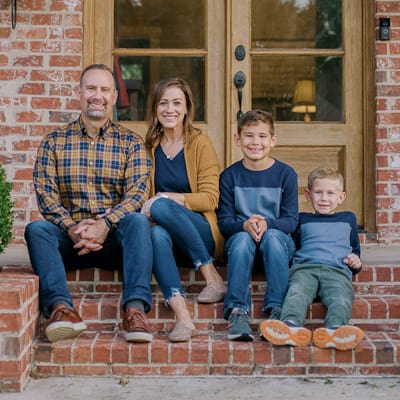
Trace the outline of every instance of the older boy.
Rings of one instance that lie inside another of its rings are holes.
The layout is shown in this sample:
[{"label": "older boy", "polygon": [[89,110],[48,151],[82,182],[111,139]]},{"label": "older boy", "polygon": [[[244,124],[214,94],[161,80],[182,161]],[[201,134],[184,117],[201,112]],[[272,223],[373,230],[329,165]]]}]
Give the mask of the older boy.
[{"label": "older boy", "polygon": [[[311,202],[315,213],[300,213],[300,221],[294,237],[298,248],[293,258],[293,264],[290,269],[289,288],[284,302],[280,321],[263,321],[260,325],[260,333],[273,344],[278,345],[307,346],[311,341],[311,335],[314,345],[322,348],[334,348],[345,350],[354,348],[363,338],[363,331],[357,327],[348,325],[351,315],[354,296],[352,284],[352,275],[361,271],[360,250],[356,218],[352,212],[335,212],[336,208],[345,200],[346,194],[343,190],[343,177],[338,171],[326,168],[317,168],[311,172],[308,178],[308,187],[305,192],[306,199]],[[303,326],[307,309],[317,295],[327,309],[324,327],[315,330],[313,334]]]},{"label": "older boy", "polygon": [[262,311],[270,318],[279,319],[283,300],[287,291],[289,262],[295,250],[294,243],[289,234],[295,230],[298,219],[298,198],[297,175],[291,167],[269,156],[270,151],[277,143],[272,116],[265,111],[255,110],[243,114],[238,123],[238,132],[235,136],[235,142],[242,150],[243,158],[225,170],[220,176],[220,200],[218,213],[219,225],[221,232],[227,240],[225,249],[228,263],[228,287],[223,306],[223,317],[228,320],[228,340],[251,341],[254,337],[250,328],[251,294],[249,286],[253,267],[257,254],[260,258],[268,284]]}]

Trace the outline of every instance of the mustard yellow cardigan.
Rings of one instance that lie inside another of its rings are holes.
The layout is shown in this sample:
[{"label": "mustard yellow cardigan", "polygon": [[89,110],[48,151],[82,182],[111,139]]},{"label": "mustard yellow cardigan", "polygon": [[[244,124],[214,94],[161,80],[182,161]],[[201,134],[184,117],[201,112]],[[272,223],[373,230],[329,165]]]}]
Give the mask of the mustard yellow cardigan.
[{"label": "mustard yellow cardigan", "polygon": [[[222,260],[224,240],[218,228],[217,223],[216,209],[218,205],[219,197],[219,182],[220,168],[216,152],[210,138],[206,135],[196,131],[192,135],[189,143],[184,143],[184,157],[191,193],[184,193],[185,202],[185,206],[192,211],[201,212],[209,222],[215,245],[214,257],[217,261]],[[151,150],[151,157],[153,164],[151,178],[150,197],[155,195],[154,181],[155,177],[155,163],[154,156],[155,148],[160,144],[157,140]]]}]

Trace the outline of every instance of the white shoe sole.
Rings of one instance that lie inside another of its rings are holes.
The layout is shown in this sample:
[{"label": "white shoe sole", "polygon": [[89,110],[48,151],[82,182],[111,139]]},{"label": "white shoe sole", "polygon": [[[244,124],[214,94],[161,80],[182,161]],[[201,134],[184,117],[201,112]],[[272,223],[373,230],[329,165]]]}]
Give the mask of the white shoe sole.
[{"label": "white shoe sole", "polygon": [[70,339],[77,337],[82,332],[88,328],[84,322],[75,323],[61,322],[55,322],[46,327],[45,333],[49,341],[53,342]]}]

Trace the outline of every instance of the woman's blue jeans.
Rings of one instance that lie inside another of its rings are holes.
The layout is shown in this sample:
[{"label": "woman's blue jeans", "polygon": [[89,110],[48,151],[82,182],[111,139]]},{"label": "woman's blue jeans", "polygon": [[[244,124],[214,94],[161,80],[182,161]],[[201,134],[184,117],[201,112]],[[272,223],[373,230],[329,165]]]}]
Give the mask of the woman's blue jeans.
[{"label": "woman's blue jeans", "polygon": [[226,320],[233,308],[238,308],[245,312],[250,313],[251,309],[251,294],[250,283],[257,252],[259,252],[267,283],[267,289],[264,298],[262,310],[264,314],[269,308],[281,308],[288,286],[289,262],[293,255],[295,250],[295,245],[291,237],[282,231],[275,229],[268,229],[263,236],[258,246],[249,233],[245,232],[239,232],[231,236],[228,240],[225,247],[228,263],[228,275],[227,277],[228,287],[223,306],[223,315]]},{"label": "woman's blue jeans", "polygon": [[181,284],[176,258],[181,258],[192,263],[196,269],[213,261],[212,255],[214,251],[214,242],[209,224],[205,217],[200,213],[192,211],[170,199],[160,198],[155,201],[151,207],[151,213],[152,219],[155,224],[152,228],[153,260],[153,273],[162,291],[167,305],[170,298],[178,294],[185,296]]},{"label": "woman's blue jeans", "polygon": [[32,266],[35,272],[39,277],[39,298],[40,308],[45,316],[49,317],[53,303],[66,303],[73,306],[72,299],[67,286],[66,271],[91,267],[97,267],[112,270],[123,267],[123,291],[122,302],[124,306],[129,300],[140,300],[144,302],[146,312],[150,311],[152,304],[152,297],[150,285],[152,273],[152,249],[150,224],[144,215],[137,213],[132,213],[122,218],[116,229],[109,234],[103,245],[103,249],[83,256],[78,256],[73,241],[51,222],[41,220],[32,222],[26,226],[25,236]]}]

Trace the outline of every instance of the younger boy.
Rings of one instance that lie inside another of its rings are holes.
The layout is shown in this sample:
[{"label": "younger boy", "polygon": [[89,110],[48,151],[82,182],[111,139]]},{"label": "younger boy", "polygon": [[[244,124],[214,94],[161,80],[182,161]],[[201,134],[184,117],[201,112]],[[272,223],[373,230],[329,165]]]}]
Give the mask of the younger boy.
[{"label": "younger boy", "polygon": [[[297,248],[289,275],[289,288],[283,306],[280,321],[263,321],[260,325],[260,333],[274,345],[308,346],[312,340],[315,346],[322,348],[336,348],[340,350],[353,349],[363,339],[363,331],[357,327],[348,325],[351,315],[354,296],[351,276],[361,271],[360,250],[356,218],[352,212],[335,212],[336,208],[345,200],[346,194],[343,190],[343,177],[338,171],[326,168],[317,168],[311,172],[308,178],[308,187],[305,192],[306,199],[311,202],[315,213],[300,213],[299,224],[294,236]],[[307,309],[318,295],[327,310],[324,327],[317,329],[312,333],[303,326]]]},{"label": "younger boy", "polygon": [[252,341],[254,337],[250,328],[251,294],[249,286],[256,254],[260,258],[268,284],[262,310],[270,318],[279,318],[283,300],[287,291],[289,262],[295,250],[295,245],[289,234],[295,230],[298,220],[298,198],[297,175],[291,167],[270,157],[269,152],[277,143],[272,116],[265,111],[253,110],[244,114],[238,122],[238,132],[234,138],[235,142],[242,150],[243,158],[225,170],[220,176],[220,200],[218,214],[218,224],[221,232],[227,240],[225,249],[228,263],[228,286],[223,307],[223,317],[228,320],[228,340]]}]

